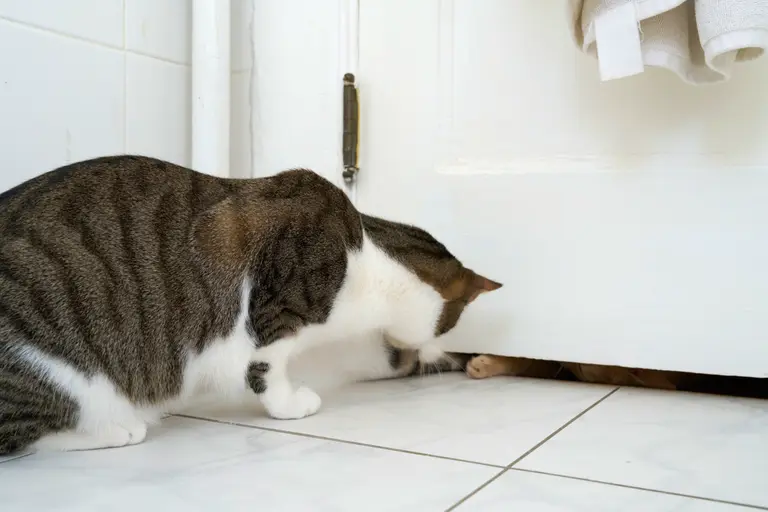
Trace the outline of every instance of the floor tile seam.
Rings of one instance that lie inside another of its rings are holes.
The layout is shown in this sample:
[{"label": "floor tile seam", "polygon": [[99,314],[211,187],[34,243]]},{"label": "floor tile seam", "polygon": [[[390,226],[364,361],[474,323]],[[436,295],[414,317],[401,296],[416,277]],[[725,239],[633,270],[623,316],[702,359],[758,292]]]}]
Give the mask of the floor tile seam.
[{"label": "floor tile seam", "polygon": [[285,434],[318,440],[333,442],[355,446],[370,448],[404,454],[427,457],[442,460],[469,464],[474,466],[487,467],[497,469],[504,469],[505,465],[439,455],[432,453],[403,449],[381,445],[368,443],[340,438],[274,428],[248,424],[239,422],[226,421],[192,415],[182,414],[176,414],[172,416],[220,424],[231,426],[257,430],[274,433]]},{"label": "floor tile seam", "polygon": [[527,451],[508,465],[501,471],[453,504],[446,512],[452,512],[465,503],[503,475],[518,463],[536,450],[574,422],[608,398],[617,391],[620,387],[615,387],[599,399],[573,417]]},{"label": "floor tile seam", "polygon": [[469,493],[456,502],[448,508],[445,512],[452,512],[478,494],[510,470],[509,468],[502,468],[500,471],[477,487]]},{"label": "floor tile seam", "polygon": [[34,452],[30,451],[29,452],[25,452],[17,455],[13,455],[9,456],[6,460],[0,460],[0,465],[17,461],[24,458],[34,454]]},{"label": "floor tile seam", "polygon": [[638,486],[616,482],[592,479],[589,478],[532,469],[515,467],[505,468],[510,471],[541,475],[596,484],[635,490],[678,497],[686,498],[741,507],[758,510],[768,510],[768,506],[764,506],[709,497],[646,487]]},{"label": "floor tile seam", "polygon": [[542,446],[551,440],[568,427],[584,416],[589,412],[605,401],[619,390],[621,386],[617,386],[603,396],[581,411],[532,447],[508,465],[507,468],[511,468],[533,453]]}]

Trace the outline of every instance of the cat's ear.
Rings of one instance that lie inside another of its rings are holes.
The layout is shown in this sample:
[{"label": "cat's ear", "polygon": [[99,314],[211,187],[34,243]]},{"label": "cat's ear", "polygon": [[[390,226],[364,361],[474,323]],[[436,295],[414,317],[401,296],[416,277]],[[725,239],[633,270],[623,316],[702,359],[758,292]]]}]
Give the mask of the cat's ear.
[{"label": "cat's ear", "polygon": [[468,283],[465,294],[465,300],[470,303],[483,293],[493,291],[502,287],[502,284],[489,279],[469,270],[468,273]]}]

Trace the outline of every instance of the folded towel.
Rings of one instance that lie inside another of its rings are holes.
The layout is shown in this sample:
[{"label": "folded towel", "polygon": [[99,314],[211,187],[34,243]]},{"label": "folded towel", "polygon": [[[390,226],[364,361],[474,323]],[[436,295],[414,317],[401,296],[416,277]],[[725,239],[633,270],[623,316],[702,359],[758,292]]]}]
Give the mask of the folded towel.
[{"label": "folded towel", "polygon": [[[733,63],[758,58],[768,49],[768,0],[569,0],[569,14],[571,21],[571,31],[577,45],[584,51],[598,57],[603,79],[617,78],[641,72],[643,65],[665,68],[676,73],[683,80],[692,84],[704,84],[724,81],[730,79]],[[629,33],[637,29],[640,33]]]}]

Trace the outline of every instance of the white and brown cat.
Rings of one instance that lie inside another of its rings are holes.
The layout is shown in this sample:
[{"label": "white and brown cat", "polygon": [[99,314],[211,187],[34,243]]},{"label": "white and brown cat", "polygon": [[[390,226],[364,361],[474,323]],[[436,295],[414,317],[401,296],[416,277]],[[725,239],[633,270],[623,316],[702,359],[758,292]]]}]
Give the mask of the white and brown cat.
[{"label": "white and brown cat", "polygon": [[[143,442],[149,424],[206,393],[225,397],[247,389],[260,399],[270,416],[285,420],[316,414],[322,401],[309,385],[295,386],[289,377],[288,364],[303,352],[328,347],[340,340],[386,335],[397,348],[413,351],[424,364],[442,360],[441,335],[454,328],[464,308],[480,295],[502,286],[467,268],[440,243],[423,229],[360,214],[341,189],[309,170],[292,170],[261,179],[233,180],[212,177],[156,159],[132,156],[98,158],[56,169],[0,194],[0,454],[26,448],[78,450],[124,446]],[[387,350],[390,369],[396,353],[373,343],[370,350]]]}]

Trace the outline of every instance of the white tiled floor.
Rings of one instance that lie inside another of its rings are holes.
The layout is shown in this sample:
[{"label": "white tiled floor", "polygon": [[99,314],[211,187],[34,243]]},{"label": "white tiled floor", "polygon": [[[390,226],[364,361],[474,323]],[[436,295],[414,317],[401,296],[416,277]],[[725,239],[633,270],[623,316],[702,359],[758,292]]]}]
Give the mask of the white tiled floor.
[{"label": "white tiled floor", "polygon": [[762,401],[508,378],[473,381],[458,373],[421,379],[361,384],[325,398],[323,410],[315,417],[291,422],[268,420],[257,406],[228,410],[201,409],[188,412],[192,417],[172,417],[151,432],[144,444],[123,449],[63,454],[37,454],[0,464],[0,509],[4,512],[27,511],[155,510],[216,511],[446,511],[544,511],[587,512],[640,511],[731,512],[768,507],[768,401]]}]

